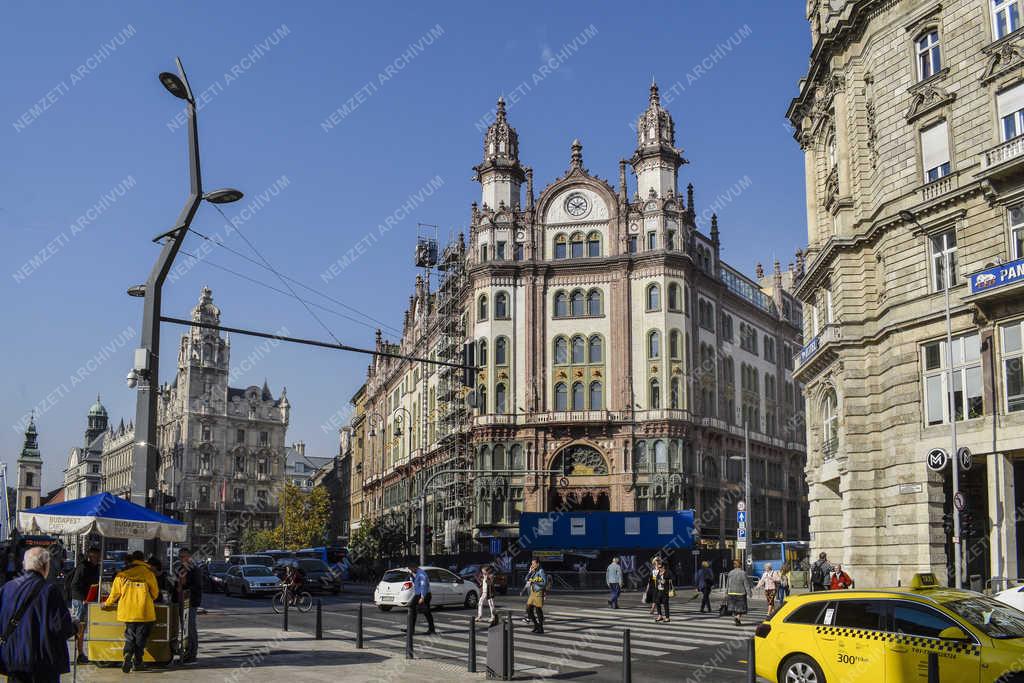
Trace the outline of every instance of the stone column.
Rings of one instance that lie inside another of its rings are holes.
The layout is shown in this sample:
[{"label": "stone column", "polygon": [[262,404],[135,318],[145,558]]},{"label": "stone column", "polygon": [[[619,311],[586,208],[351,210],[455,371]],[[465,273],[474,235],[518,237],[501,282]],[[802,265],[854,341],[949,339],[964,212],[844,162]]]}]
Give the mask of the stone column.
[{"label": "stone column", "polygon": [[993,523],[989,536],[991,571],[992,577],[1007,577],[1014,578],[1018,577],[1016,531],[1014,469],[1012,461],[1003,454],[989,454],[987,460],[988,514]]},{"label": "stone column", "polygon": [[818,188],[815,153],[813,143],[808,136],[801,139],[805,158],[805,191],[808,238],[808,247],[817,248],[818,238],[817,194]]}]

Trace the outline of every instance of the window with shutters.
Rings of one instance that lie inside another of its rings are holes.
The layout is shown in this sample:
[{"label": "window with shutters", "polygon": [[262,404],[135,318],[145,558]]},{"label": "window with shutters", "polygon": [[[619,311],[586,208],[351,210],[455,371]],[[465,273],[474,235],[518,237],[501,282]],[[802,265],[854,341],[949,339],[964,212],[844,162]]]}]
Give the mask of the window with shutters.
[{"label": "window with shutters", "polygon": [[997,94],[996,98],[1002,141],[1007,141],[1024,133],[1024,83],[1020,83]]},{"label": "window with shutters", "polygon": [[921,131],[920,136],[923,175],[925,183],[933,182],[949,174],[951,169],[948,139],[948,125],[946,121],[941,122]]}]

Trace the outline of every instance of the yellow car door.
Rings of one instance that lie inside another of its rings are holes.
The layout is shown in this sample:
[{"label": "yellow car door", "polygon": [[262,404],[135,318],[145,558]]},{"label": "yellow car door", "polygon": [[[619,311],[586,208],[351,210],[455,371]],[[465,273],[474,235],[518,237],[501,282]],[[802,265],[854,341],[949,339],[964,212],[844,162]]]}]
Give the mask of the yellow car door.
[{"label": "yellow car door", "polygon": [[891,612],[891,626],[885,640],[886,677],[890,681],[928,681],[928,657],[932,654],[938,663],[939,681],[955,681],[959,683],[979,683],[981,668],[980,645],[975,637],[949,616],[928,605],[908,600],[890,600]]},{"label": "yellow car door", "polygon": [[[816,629],[816,640],[823,659],[821,663],[827,681],[837,681],[861,680],[876,683],[885,683],[884,648],[881,637],[885,623],[886,605],[882,599],[838,599],[830,603],[824,613],[821,626]],[[902,679],[895,679],[898,683],[902,683]]]}]

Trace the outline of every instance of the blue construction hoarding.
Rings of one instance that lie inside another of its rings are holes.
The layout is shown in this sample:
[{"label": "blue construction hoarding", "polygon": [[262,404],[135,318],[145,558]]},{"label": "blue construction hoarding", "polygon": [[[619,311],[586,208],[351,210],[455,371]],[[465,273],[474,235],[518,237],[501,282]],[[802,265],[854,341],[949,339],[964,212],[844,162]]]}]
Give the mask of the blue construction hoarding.
[{"label": "blue construction hoarding", "polygon": [[692,510],[656,512],[570,512],[522,513],[520,521],[520,546],[525,550],[557,550],[590,549],[627,550],[641,548],[691,549],[694,544],[694,514]]}]

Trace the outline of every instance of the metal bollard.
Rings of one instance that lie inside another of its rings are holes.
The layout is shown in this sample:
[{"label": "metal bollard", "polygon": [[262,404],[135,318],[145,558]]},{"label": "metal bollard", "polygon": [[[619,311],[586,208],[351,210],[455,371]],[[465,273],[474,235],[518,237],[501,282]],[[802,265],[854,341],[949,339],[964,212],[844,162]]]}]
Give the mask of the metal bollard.
[{"label": "metal bollard", "polygon": [[747,655],[747,683],[757,683],[756,662],[756,656],[755,637],[751,637],[748,642]]},{"label": "metal bollard", "polygon": [[622,677],[623,683],[631,683],[631,650],[630,629],[626,628],[623,632],[622,649],[622,656],[623,664]]},{"label": "metal bollard", "polygon": [[934,652],[929,652],[927,658],[927,679],[928,683],[940,683],[939,670],[939,660],[938,653]]},{"label": "metal bollard", "polygon": [[476,634],[475,619],[470,615],[469,620],[468,662],[467,667],[468,672],[473,673],[477,672],[477,666],[476,661],[477,657]]},{"label": "metal bollard", "polygon": [[283,631],[289,631],[289,605],[290,601],[286,593],[284,602],[283,619]]},{"label": "metal bollard", "polygon": [[317,598],[316,605],[315,637],[316,640],[323,640],[322,611],[322,600]]},{"label": "metal bollard", "polygon": [[358,606],[356,629],[356,642],[355,647],[358,649],[363,649],[363,604],[360,602]]},{"label": "metal bollard", "polygon": [[407,619],[407,623],[405,645],[405,659],[414,659],[413,640],[413,631],[414,627],[413,620],[415,605],[410,604]]}]

